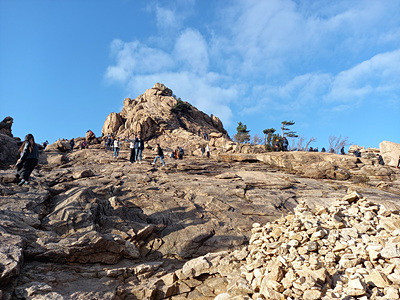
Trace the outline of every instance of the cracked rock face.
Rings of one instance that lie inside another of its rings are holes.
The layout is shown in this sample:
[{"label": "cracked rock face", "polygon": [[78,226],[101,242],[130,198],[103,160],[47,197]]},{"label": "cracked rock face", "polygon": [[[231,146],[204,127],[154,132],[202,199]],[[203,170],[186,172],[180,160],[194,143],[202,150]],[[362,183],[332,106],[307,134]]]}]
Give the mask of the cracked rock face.
[{"label": "cracked rock face", "polygon": [[178,102],[172,91],[162,84],[156,83],[153,88],[146,90],[146,92],[134,99],[126,98],[123,102],[123,110],[119,113],[113,113],[109,114],[104,123],[102,130],[102,135],[113,134],[122,137],[135,135],[140,133],[144,140],[157,138],[160,143],[169,144],[184,145],[188,149],[193,142],[197,145],[204,142],[204,134],[211,135],[220,138],[224,136],[230,141],[227,132],[223,127],[222,123],[219,118],[213,115],[209,116],[188,103],[184,101],[184,108],[176,110],[174,109]]},{"label": "cracked rock face", "polygon": [[[64,153],[52,148],[41,153],[42,165],[32,173],[31,185],[19,187],[14,183],[14,169],[1,170],[0,199],[0,289],[3,299],[233,299],[251,297],[280,298],[290,286],[293,294],[310,299],[347,292],[356,295],[391,295],[397,292],[390,287],[399,283],[396,262],[398,253],[396,232],[398,224],[396,214],[399,210],[399,173],[397,169],[368,165],[368,173],[363,171],[366,164],[355,162],[352,156],[323,155],[312,158],[305,153],[287,154],[281,153],[229,156],[212,155],[212,159],[186,155],[183,160],[166,159],[166,167],[151,164],[155,154],[145,148],[143,164],[129,164],[129,150],[122,150],[117,160],[97,144],[88,149]],[[331,178],[314,179],[301,172],[301,166],[311,162],[319,166],[330,161],[338,170],[345,169],[351,177],[347,180]],[[350,276],[347,283],[331,273],[335,270]],[[361,174],[370,180],[356,184],[351,178]],[[300,265],[307,265],[314,277],[299,272]],[[385,232],[388,239],[379,243],[376,236]],[[361,246],[357,243],[364,243],[364,253],[357,252]],[[349,271],[362,268],[361,274]],[[372,262],[365,264],[367,257]]]}]

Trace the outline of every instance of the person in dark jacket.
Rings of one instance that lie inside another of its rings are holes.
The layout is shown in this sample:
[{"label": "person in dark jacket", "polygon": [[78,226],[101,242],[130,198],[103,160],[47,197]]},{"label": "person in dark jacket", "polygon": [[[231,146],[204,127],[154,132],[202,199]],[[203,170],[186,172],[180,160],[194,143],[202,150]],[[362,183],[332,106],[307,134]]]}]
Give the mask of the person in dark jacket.
[{"label": "person in dark jacket", "polygon": [[29,179],[32,172],[38,163],[39,153],[38,145],[35,142],[34,138],[32,134],[27,134],[25,140],[21,146],[19,150],[20,154],[20,158],[18,160],[16,165],[17,167],[17,178],[21,178],[21,181],[17,184],[20,186],[24,184],[29,184]]},{"label": "person in dark jacket", "polygon": [[71,151],[72,153],[75,143],[74,139],[72,139],[70,141],[70,145]]},{"label": "person in dark jacket", "polygon": [[155,165],[156,163],[158,158],[160,158],[160,160],[163,166],[165,166],[165,163],[163,159],[164,157],[163,151],[159,144],[158,143],[156,149],[157,155],[154,160],[152,164]]},{"label": "person in dark jacket", "polygon": [[379,153],[378,155],[378,163],[381,165],[385,165],[383,158]]},{"label": "person in dark jacket", "polygon": [[288,151],[288,141],[286,137],[284,137],[283,140],[282,144],[283,148],[283,151]]},{"label": "person in dark jacket", "polygon": [[135,155],[135,163],[138,163],[138,161],[141,165],[142,157],[142,152],[144,148],[144,142],[141,138],[141,136],[142,135],[138,134],[137,138],[136,138],[134,143]]},{"label": "person in dark jacket", "polygon": [[360,159],[361,155],[361,152],[359,150],[355,150],[353,153],[355,157],[359,157]]},{"label": "person in dark jacket", "polygon": [[203,144],[201,147],[201,152],[203,158],[205,152],[205,148]]},{"label": "person in dark jacket", "polygon": [[184,152],[183,148],[179,147],[178,148],[178,159],[183,159]]}]

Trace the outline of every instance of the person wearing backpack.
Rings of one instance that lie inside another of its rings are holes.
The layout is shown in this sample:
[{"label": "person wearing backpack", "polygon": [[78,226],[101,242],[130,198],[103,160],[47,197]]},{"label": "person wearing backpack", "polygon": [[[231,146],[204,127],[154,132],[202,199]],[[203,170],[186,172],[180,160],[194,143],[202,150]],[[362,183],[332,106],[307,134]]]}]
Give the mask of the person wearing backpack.
[{"label": "person wearing backpack", "polygon": [[32,134],[27,134],[25,140],[21,146],[19,150],[20,154],[20,158],[18,160],[16,165],[17,167],[17,178],[22,177],[21,181],[17,184],[20,186],[29,184],[29,179],[32,172],[38,163],[39,153],[38,145],[35,142],[34,138]]},{"label": "person wearing backpack", "polygon": [[155,165],[157,161],[158,158],[160,158],[160,160],[163,166],[165,166],[165,163],[163,159],[164,157],[163,151],[159,144],[157,144],[157,146],[155,150],[156,150],[157,154],[157,155],[154,160],[152,164],[153,165]]}]

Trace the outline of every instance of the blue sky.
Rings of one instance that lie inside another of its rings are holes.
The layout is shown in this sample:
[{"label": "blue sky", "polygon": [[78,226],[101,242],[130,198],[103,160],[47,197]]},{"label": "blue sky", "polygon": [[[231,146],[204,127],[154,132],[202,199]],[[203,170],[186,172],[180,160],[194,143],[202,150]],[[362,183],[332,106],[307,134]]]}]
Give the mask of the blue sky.
[{"label": "blue sky", "polygon": [[219,117],[232,137],[235,133],[238,121],[244,123],[253,135],[263,136],[262,131],[267,128],[280,128],[282,120],[293,120],[296,124],[291,128],[305,139],[315,138],[314,147],[328,147],[329,136],[348,137],[349,143],[376,148],[383,139],[400,144],[400,0],[314,0],[177,0],[173,1],[129,0],[0,0],[0,120],[9,115],[14,118],[13,135],[23,138],[28,132],[34,134],[37,142],[83,136],[89,128],[99,135],[107,115],[112,112],[121,112],[124,97],[135,98],[158,82],[164,83],[177,96],[205,112]]}]

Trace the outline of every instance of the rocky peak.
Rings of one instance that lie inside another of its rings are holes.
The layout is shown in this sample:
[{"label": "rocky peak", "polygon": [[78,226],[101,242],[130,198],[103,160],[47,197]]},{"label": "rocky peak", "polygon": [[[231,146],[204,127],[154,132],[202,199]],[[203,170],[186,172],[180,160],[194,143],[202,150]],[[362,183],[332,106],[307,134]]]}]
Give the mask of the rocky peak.
[{"label": "rocky peak", "polygon": [[152,88],[147,90],[141,95],[134,99],[129,98],[125,98],[123,102],[123,110],[119,113],[112,113],[107,117],[102,130],[102,134],[105,135],[113,133],[119,136],[131,136],[140,133],[144,139],[148,140],[157,138],[158,142],[163,142],[158,139],[167,141],[172,140],[182,143],[186,142],[190,138],[201,141],[205,134],[209,135],[212,133],[222,134],[229,139],[227,132],[219,118],[213,115],[209,116],[190,104],[175,97],[172,90],[160,83],[156,83]]},{"label": "rocky peak", "polygon": [[9,116],[7,116],[4,120],[0,122],[0,133],[2,133],[8,136],[13,137],[11,130],[11,129],[13,122],[13,118]]}]

